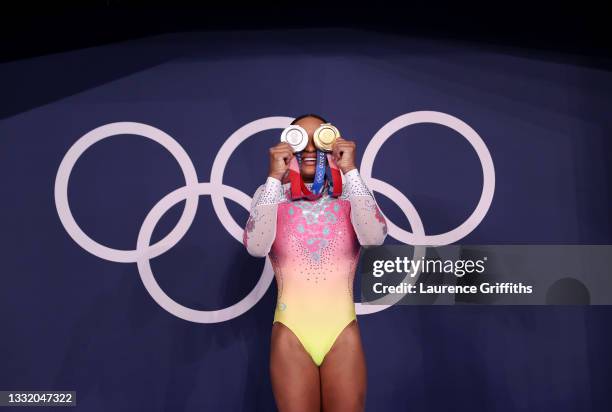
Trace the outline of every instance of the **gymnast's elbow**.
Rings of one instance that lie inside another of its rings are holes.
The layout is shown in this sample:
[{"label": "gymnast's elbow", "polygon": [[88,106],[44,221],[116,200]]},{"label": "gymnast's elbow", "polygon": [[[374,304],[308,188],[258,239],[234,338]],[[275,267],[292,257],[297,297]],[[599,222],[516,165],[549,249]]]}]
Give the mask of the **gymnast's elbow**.
[{"label": "gymnast's elbow", "polygon": [[254,257],[265,257],[267,256],[269,252],[265,248],[261,247],[256,247],[247,245],[246,249],[249,254]]},{"label": "gymnast's elbow", "polygon": [[256,257],[266,257],[270,251],[268,249],[259,243],[252,239],[250,241],[245,231],[245,235],[243,237],[243,243],[247,251],[251,256]]},{"label": "gymnast's elbow", "polygon": [[365,235],[360,236],[359,239],[361,246],[366,247],[379,246],[383,244],[385,240],[386,236],[386,232],[379,233],[372,233]]}]

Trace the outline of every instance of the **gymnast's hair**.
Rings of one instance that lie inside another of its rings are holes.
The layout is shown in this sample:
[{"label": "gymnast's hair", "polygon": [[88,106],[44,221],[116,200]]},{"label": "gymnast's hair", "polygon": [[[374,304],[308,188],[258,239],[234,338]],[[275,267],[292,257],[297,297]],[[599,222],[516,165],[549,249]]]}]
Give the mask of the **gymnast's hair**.
[{"label": "gymnast's hair", "polygon": [[321,120],[322,123],[327,123],[329,122],[319,115],[310,113],[311,114],[306,114],[296,117],[291,123],[291,125],[293,125],[297,123],[300,120],[307,117],[313,117],[318,119]]}]

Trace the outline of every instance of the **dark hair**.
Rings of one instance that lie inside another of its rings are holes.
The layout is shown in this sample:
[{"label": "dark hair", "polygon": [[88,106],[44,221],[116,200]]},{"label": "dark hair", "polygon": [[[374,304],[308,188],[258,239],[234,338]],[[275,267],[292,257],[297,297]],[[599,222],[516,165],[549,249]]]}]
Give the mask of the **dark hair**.
[{"label": "dark hair", "polygon": [[313,117],[318,119],[322,121],[322,123],[327,123],[329,122],[322,117],[316,114],[311,114],[313,113],[309,114],[305,114],[297,117],[291,122],[291,125],[293,125],[297,123],[300,120],[307,117]]}]

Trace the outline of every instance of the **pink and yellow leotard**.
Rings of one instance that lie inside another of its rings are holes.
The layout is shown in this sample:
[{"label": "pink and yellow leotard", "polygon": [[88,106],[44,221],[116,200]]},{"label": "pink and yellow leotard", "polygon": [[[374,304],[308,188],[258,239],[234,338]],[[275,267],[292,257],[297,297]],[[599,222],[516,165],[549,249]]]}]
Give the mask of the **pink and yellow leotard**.
[{"label": "pink and yellow leotard", "polygon": [[278,288],[277,303],[273,322],[281,322],[295,334],[316,365],[320,366],[336,339],[343,330],[356,316],[353,298],[353,281],[361,245],[378,245],[383,243],[387,232],[386,223],[371,193],[367,188],[356,169],[345,174],[342,195],[337,198],[331,197],[326,193],[318,200],[301,200],[291,201],[289,195],[289,184],[282,185],[278,179],[268,177],[266,183],[258,188],[253,198],[250,214],[244,233],[244,243],[250,255],[262,257],[269,255],[274,270]]}]

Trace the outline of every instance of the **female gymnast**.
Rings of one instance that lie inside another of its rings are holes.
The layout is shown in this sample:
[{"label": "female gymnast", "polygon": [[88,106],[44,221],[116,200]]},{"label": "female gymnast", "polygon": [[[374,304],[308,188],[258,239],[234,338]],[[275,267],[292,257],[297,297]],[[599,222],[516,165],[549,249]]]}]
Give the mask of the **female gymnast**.
[{"label": "female gymnast", "polygon": [[[361,245],[381,245],[386,237],[387,227],[373,196],[362,180],[355,165],[355,143],[338,137],[332,145],[331,156],[344,176],[342,190],[331,192],[332,179],[326,177],[322,194],[318,199],[306,198],[296,199],[292,197],[288,178],[291,160],[296,156],[291,145],[285,141],[269,149],[269,172],[266,182],[257,189],[254,195],[243,239],[249,254],[260,257],[268,255],[274,269],[278,292],[271,337],[270,368],[272,387],[278,409],[282,412],[301,411],[364,411],[366,389],[366,367],[353,298],[353,281]],[[299,172],[306,188],[311,190],[317,167],[317,149],[313,140],[314,131],[327,121],[318,115],[308,114],[295,119],[291,124],[300,126],[308,133],[308,143],[299,156]]]}]

